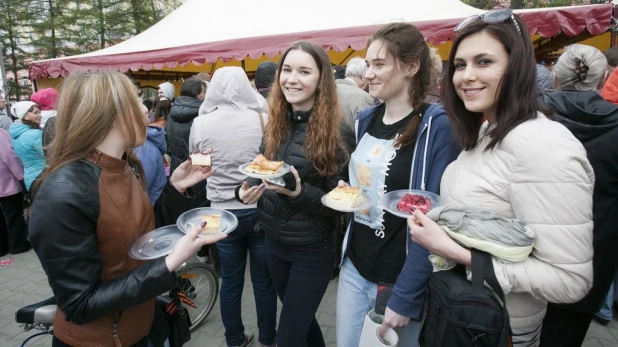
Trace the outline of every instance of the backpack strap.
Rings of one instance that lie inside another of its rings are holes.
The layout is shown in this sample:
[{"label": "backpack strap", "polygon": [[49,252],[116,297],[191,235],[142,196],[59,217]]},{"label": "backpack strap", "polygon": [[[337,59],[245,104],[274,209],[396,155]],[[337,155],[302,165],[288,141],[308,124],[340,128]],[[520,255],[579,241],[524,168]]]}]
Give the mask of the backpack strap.
[{"label": "backpack strap", "polygon": [[506,306],[506,302],[504,293],[496,277],[491,257],[488,253],[480,251],[476,249],[470,249],[472,257],[471,267],[472,273],[472,285],[476,287],[483,287],[485,282],[489,285],[492,290],[496,293],[502,302],[504,311],[503,318],[503,327],[500,341],[500,346],[511,346],[511,337],[510,320]]}]

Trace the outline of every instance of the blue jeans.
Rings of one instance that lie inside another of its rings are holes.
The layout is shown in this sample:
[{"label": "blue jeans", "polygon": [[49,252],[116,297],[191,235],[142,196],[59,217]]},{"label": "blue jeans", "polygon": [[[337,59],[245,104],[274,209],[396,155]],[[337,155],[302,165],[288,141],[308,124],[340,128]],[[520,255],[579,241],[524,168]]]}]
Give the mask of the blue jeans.
[{"label": "blue jeans", "polygon": [[221,262],[221,273],[222,281],[220,293],[220,306],[222,319],[225,330],[226,341],[229,346],[241,345],[245,338],[245,328],[242,321],[241,312],[241,301],[245,277],[245,271],[248,252],[250,257],[250,272],[255,300],[259,333],[258,342],[267,345],[275,344],[276,338],[277,295],[270,274],[266,260],[265,239],[263,232],[256,232],[255,227],[258,217],[257,209],[245,209],[243,210],[230,210],[238,219],[238,227],[223,240],[216,243]]},{"label": "blue jeans", "polygon": [[[358,347],[361,334],[366,314],[375,307],[377,291],[377,284],[366,280],[360,274],[350,260],[347,257],[344,261],[339,274],[336,314],[336,325],[337,347]],[[419,337],[422,327],[422,321],[420,322],[411,320],[407,326],[394,329],[397,333],[399,338],[398,346],[415,347],[419,346]]]},{"label": "blue jeans", "polygon": [[595,314],[599,317],[606,320],[612,320],[613,318],[612,307],[614,302],[618,302],[618,273],[615,274],[614,279],[612,284],[604,302],[600,310]]}]

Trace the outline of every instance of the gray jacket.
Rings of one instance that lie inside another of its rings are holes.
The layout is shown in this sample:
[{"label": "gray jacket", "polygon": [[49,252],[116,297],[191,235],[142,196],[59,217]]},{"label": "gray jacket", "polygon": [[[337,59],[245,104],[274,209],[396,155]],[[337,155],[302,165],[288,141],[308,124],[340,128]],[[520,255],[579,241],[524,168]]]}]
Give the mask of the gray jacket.
[{"label": "gray jacket", "polygon": [[1,128],[8,132],[9,130],[9,128],[13,122],[11,118],[5,114],[4,113],[0,113],[0,128]]},{"label": "gray jacket", "polygon": [[354,130],[356,115],[366,108],[374,105],[374,99],[366,92],[357,86],[353,81],[346,79],[338,79],[336,81],[339,104],[340,114],[345,123],[349,125]]}]

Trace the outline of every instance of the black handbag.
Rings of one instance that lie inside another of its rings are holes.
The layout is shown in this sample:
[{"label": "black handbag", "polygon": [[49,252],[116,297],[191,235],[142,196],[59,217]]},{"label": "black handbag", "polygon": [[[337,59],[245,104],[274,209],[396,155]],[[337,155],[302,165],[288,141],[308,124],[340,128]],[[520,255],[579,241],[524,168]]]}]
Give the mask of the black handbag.
[{"label": "black handbag", "polygon": [[173,289],[169,294],[169,296],[158,296],[156,299],[157,303],[163,312],[169,327],[169,341],[170,347],[181,347],[191,339],[190,324],[191,326],[190,318],[187,309],[182,304],[177,289]]},{"label": "black handbag", "polygon": [[27,189],[24,180],[21,180],[20,182],[22,190],[22,208],[26,209],[27,208],[31,206],[31,195],[29,191]]}]

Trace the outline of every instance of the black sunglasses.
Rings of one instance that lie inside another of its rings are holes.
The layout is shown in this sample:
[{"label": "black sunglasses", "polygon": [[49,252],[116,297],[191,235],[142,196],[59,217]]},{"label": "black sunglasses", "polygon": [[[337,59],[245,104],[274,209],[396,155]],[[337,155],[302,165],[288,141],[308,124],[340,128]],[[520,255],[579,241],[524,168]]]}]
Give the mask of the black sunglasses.
[{"label": "black sunglasses", "polygon": [[466,27],[473,22],[480,19],[487,23],[500,23],[511,19],[516,28],[521,36],[521,30],[513,14],[513,10],[506,8],[508,9],[501,9],[489,11],[483,14],[471,16],[465,19],[456,26],[454,30],[456,32],[460,32]]}]

